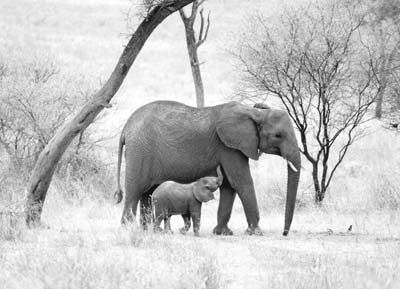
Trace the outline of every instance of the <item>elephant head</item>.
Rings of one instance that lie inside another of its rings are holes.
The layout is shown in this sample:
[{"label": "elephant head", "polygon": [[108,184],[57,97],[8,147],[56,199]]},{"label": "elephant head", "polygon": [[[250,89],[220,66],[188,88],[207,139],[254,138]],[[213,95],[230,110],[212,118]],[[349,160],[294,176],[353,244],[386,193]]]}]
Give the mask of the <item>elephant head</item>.
[{"label": "elephant head", "polygon": [[194,184],[193,190],[193,194],[196,199],[201,202],[207,202],[215,198],[213,192],[215,192],[223,182],[223,177],[222,175],[220,166],[218,166],[217,169],[217,177],[205,177],[201,178],[197,181]]},{"label": "elephant head", "polygon": [[287,160],[287,168],[288,172],[286,205],[285,214],[285,222],[283,235],[287,235],[289,231],[293,216],[299,180],[301,164],[301,158],[293,126],[289,116],[286,112],[279,110],[272,109],[265,105],[257,104],[253,108],[236,103],[232,103],[224,107],[217,122],[217,133],[222,142],[228,147],[239,150],[245,155],[253,160],[257,160],[262,153],[278,155]]}]

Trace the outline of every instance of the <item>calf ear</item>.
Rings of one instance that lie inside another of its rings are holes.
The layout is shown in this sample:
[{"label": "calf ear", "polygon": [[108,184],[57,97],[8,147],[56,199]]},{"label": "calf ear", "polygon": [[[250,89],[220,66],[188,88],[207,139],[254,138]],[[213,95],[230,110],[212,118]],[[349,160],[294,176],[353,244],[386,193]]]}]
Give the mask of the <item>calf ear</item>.
[{"label": "calf ear", "polygon": [[260,120],[259,119],[258,110],[238,103],[230,103],[224,107],[221,111],[219,119],[217,121],[216,127],[217,133],[222,142],[228,147],[239,150],[248,157],[257,161],[259,157],[258,149],[259,143],[259,139],[257,126]]}]

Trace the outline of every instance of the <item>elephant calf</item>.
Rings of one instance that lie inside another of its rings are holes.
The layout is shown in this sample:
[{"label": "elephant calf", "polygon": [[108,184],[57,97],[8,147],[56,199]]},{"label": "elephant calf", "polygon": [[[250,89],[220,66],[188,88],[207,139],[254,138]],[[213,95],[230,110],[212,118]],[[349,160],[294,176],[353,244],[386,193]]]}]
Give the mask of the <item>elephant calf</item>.
[{"label": "elephant calf", "polygon": [[221,186],[223,179],[219,165],[217,168],[217,177],[213,177],[209,176],[201,178],[195,182],[188,184],[182,184],[171,181],[166,181],[156,188],[152,196],[155,216],[154,229],[156,231],[161,231],[160,225],[163,220],[164,222],[164,231],[171,231],[170,222],[170,217],[173,215],[182,215],[184,222],[184,227],[179,230],[184,235],[190,228],[192,218],[194,235],[199,236],[201,212],[201,207],[203,202],[207,202],[215,198],[213,193]]}]

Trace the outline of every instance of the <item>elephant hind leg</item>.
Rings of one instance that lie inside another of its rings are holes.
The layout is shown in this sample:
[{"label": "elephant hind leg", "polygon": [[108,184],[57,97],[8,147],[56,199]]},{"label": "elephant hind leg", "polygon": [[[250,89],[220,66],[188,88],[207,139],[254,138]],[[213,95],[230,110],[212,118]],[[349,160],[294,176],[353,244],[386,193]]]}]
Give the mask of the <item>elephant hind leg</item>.
[{"label": "elephant hind leg", "polygon": [[146,189],[144,185],[141,185],[135,182],[128,182],[127,180],[126,185],[126,194],[124,207],[121,219],[122,224],[132,223],[136,220],[136,215],[137,207],[143,193]]},{"label": "elephant hind leg", "polygon": [[[136,211],[135,214],[132,209],[131,203],[129,203],[126,201],[124,205],[124,207],[121,219],[121,224],[125,225],[126,224],[133,223],[135,219],[136,215]],[[137,207],[138,200],[134,200],[135,206]]]},{"label": "elephant hind leg", "polygon": [[154,185],[147,191],[143,194],[140,200],[140,223],[143,229],[146,230],[148,229],[148,224],[152,223],[154,219],[154,216],[152,204],[152,194],[154,191],[158,186],[159,185]]},{"label": "elephant hind leg", "polygon": [[[125,172],[125,203],[121,221],[122,224],[129,222],[133,222],[136,220],[137,206],[142,197],[152,186],[151,176],[152,162],[144,158],[144,152],[142,151],[140,143],[130,142],[126,143],[125,156],[125,161],[126,165]],[[151,203],[151,201],[143,199],[145,208]]]}]

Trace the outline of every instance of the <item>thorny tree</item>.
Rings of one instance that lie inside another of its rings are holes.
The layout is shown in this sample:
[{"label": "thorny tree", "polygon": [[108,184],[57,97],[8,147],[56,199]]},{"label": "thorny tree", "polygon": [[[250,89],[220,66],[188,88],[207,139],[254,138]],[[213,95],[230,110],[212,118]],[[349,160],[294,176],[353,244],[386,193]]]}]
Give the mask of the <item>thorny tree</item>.
[{"label": "thorny tree", "polygon": [[182,20],[184,24],[185,30],[186,40],[193,79],[195,87],[197,107],[204,107],[204,90],[202,78],[201,76],[200,65],[197,52],[199,47],[205,42],[207,38],[210,25],[210,13],[207,17],[207,23],[205,27],[205,20],[202,7],[199,13],[200,15],[200,28],[198,38],[197,40],[196,37],[194,26],[199,7],[203,4],[205,0],[195,0],[192,5],[191,14],[187,17],[183,8],[179,11]]},{"label": "thorny tree", "polygon": [[28,226],[37,225],[40,223],[40,218],[43,206],[49,186],[57,164],[63,154],[74,138],[88,127],[105,107],[110,107],[109,103],[121,85],[129,70],[142,48],[148,38],[154,30],[163,20],[176,11],[193,2],[193,0],[143,0],[143,5],[147,12],[143,20],[132,35],[128,43],[122,53],[114,70],[105,84],[100,90],[96,92],[83,108],[68,122],[58,131],[41,152],[33,170],[27,189],[26,220]]},{"label": "thorny tree", "polygon": [[310,6],[298,8],[294,11],[288,11],[281,15],[275,25],[271,24],[271,19],[266,19],[261,16],[254,17],[252,33],[247,35],[240,44],[240,49],[236,54],[244,70],[244,85],[256,90],[243,92],[242,97],[248,100],[259,101],[270,95],[277,97],[285,108],[299,131],[301,140],[301,152],[312,165],[312,175],[316,202],[322,202],[336,170],[343,160],[349,148],[361,132],[355,129],[362,123],[380,88],[375,75],[375,61],[361,43],[359,29],[364,20],[364,13],[360,14],[356,8],[337,2],[316,2]]}]

